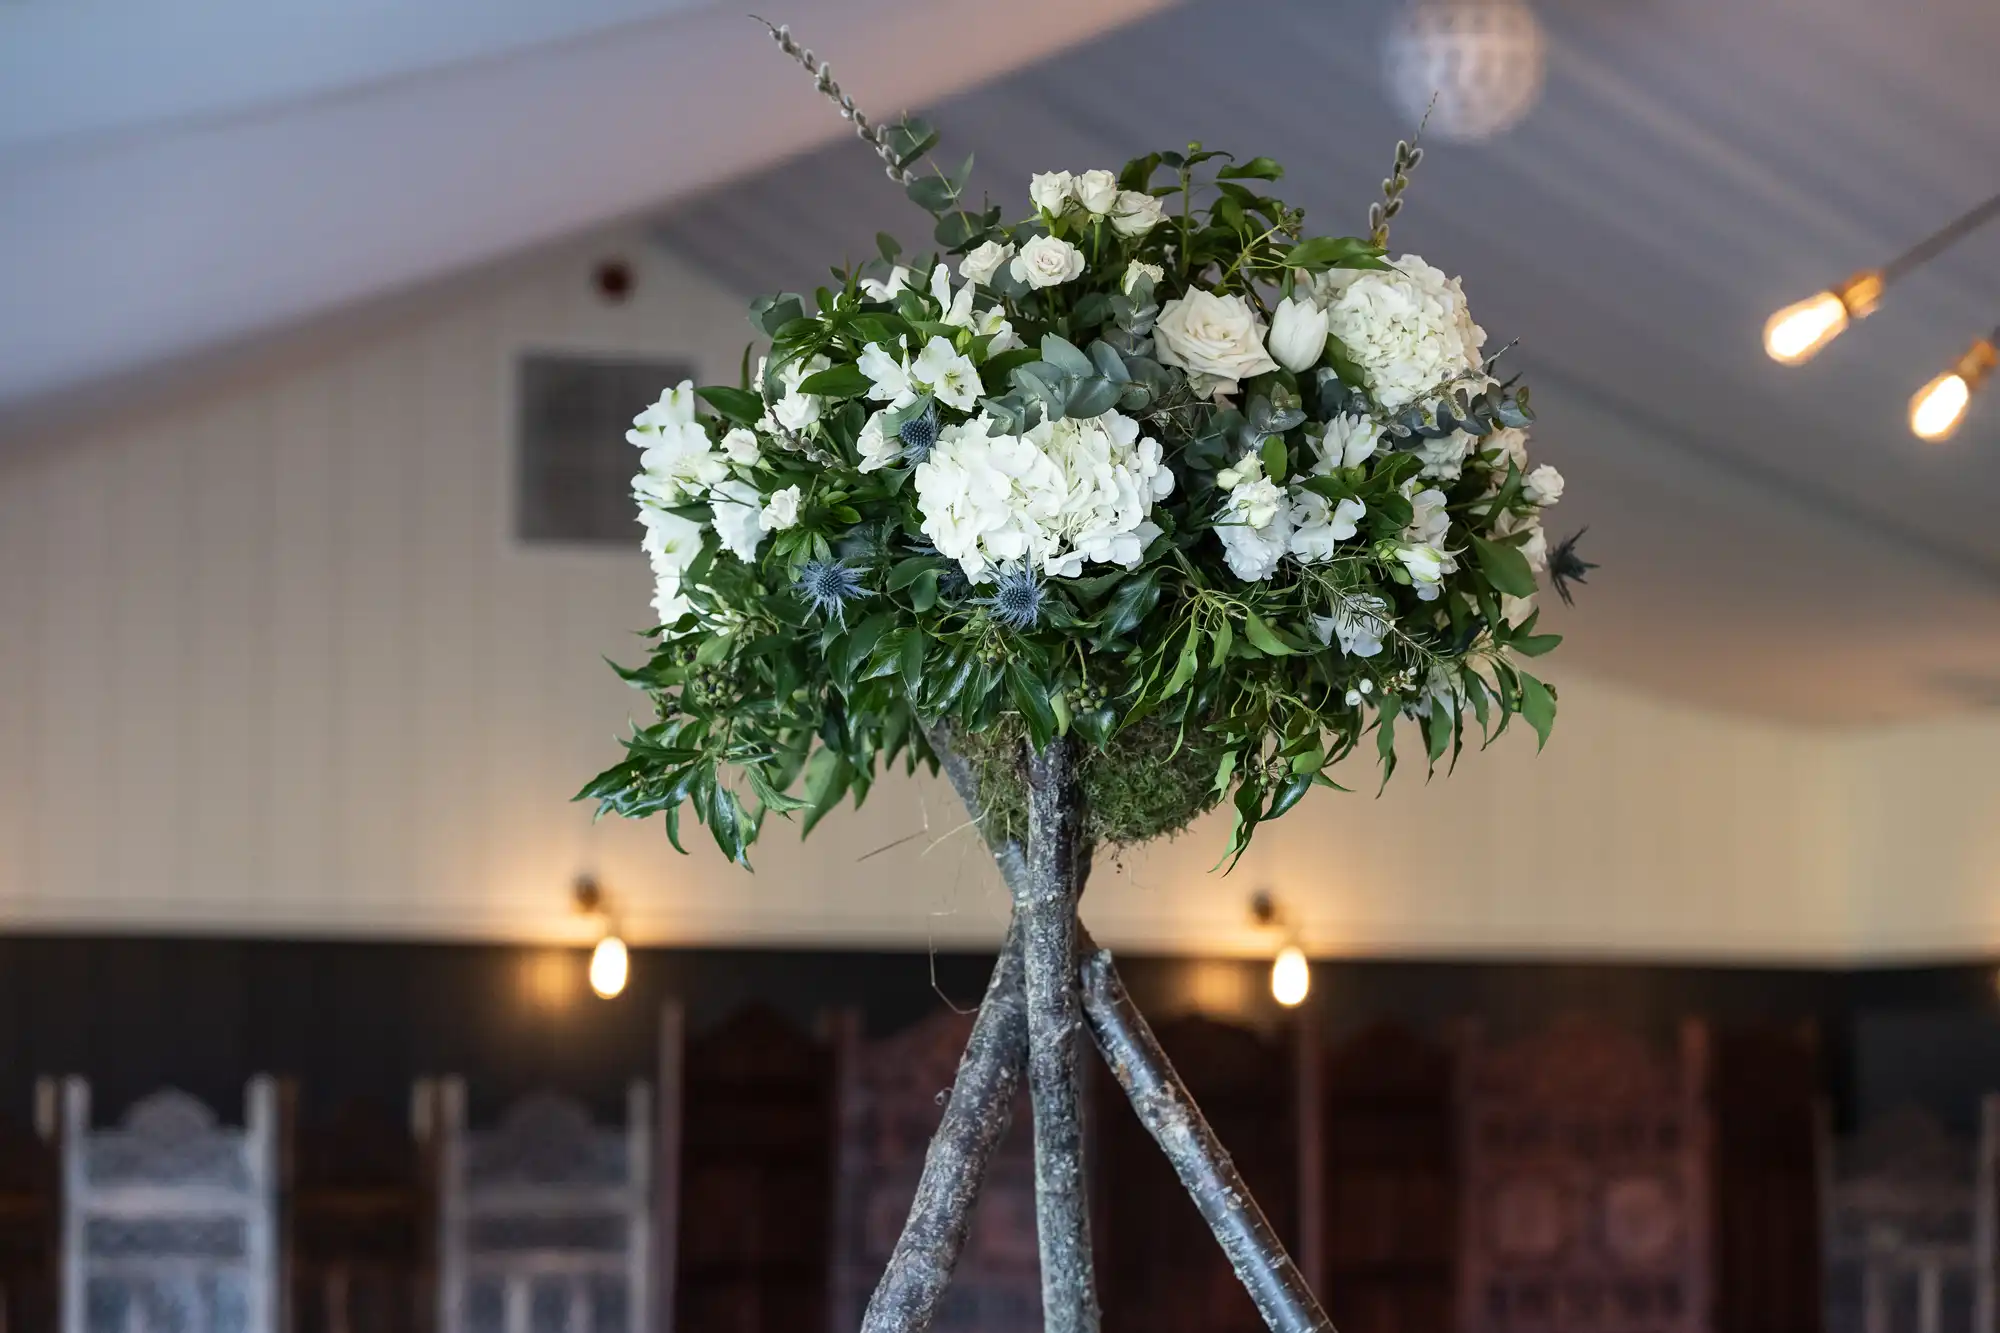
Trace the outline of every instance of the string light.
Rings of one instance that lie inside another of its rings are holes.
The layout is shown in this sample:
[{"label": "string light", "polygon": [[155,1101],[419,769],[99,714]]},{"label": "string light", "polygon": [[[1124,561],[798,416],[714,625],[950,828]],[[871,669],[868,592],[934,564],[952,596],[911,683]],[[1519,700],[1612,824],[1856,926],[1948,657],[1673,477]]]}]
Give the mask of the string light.
[{"label": "string light", "polygon": [[629,953],[624,941],[615,933],[607,933],[593,949],[589,966],[589,979],[593,990],[601,999],[613,999],[623,991],[629,976]]},{"label": "string light", "polygon": [[1282,1006],[1295,1007],[1303,1002],[1310,993],[1311,977],[1309,961],[1301,948],[1295,943],[1288,943],[1278,952],[1271,969],[1271,988],[1274,999]]},{"label": "string light", "polygon": [[1950,370],[1934,378],[1911,398],[1909,413],[1910,429],[1921,439],[1934,442],[1943,441],[1954,435],[1962,422],[1973,393],[2000,361],[2000,351],[1996,351],[1995,341],[2000,339],[2000,329],[1992,337],[1977,340]]}]

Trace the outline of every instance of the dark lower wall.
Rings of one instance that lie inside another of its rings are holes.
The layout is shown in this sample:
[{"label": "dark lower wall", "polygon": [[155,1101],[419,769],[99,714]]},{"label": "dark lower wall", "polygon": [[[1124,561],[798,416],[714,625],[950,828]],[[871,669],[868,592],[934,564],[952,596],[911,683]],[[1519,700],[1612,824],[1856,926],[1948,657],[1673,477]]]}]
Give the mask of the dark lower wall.
[{"label": "dark lower wall", "polygon": [[[609,1003],[588,992],[582,950],[476,945],[0,935],[0,1118],[25,1116],[37,1074],[88,1075],[101,1120],[163,1083],[181,1087],[226,1110],[238,1106],[243,1080],[260,1070],[298,1078],[307,1117],[358,1097],[399,1108],[414,1077],[451,1071],[467,1075],[476,1104],[500,1102],[535,1087],[557,1086],[614,1115],[627,1080],[653,1075],[658,1005],[677,996],[697,1031],[757,999],[804,1023],[835,1009],[855,1009],[870,1033],[894,1032],[946,1003],[976,1004],[989,959],[967,954],[749,950],[635,950],[629,989]],[[1564,1013],[1589,1012],[1659,1035],[1689,1015],[1720,1026],[1807,1029],[1816,1034],[1826,1090],[1843,1122],[1913,1100],[1960,1127],[1971,1125],[1978,1091],[2000,1087],[2000,1005],[1991,964],[1851,971],[1578,963],[1354,961],[1319,961],[1310,1002],[1331,1035],[1386,1017],[1441,1034],[1469,1018],[1498,1033],[1530,1029]],[[1120,963],[1140,1004],[1162,1018],[1192,1010],[1258,1026],[1277,1020],[1260,963],[1133,956]]]}]

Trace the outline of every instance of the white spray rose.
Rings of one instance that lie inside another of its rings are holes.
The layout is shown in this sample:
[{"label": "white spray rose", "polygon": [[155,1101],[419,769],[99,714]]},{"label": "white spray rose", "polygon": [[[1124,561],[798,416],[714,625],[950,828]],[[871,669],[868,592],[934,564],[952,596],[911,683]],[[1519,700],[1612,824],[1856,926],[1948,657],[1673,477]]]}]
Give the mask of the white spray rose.
[{"label": "white spray rose", "polygon": [[761,530],[767,532],[788,529],[797,523],[802,494],[800,486],[794,484],[773,494],[763,507],[759,515],[758,523]]},{"label": "white spray rose", "polygon": [[1233,467],[1217,472],[1216,484],[1227,492],[1227,499],[1216,517],[1214,529],[1224,548],[1226,562],[1237,577],[1251,583],[1269,579],[1288,550],[1293,530],[1290,509],[1285,493],[1273,481],[1263,475],[1260,455],[1255,451],[1245,454]]},{"label": "white spray rose", "polygon": [[1003,245],[989,239],[966,255],[960,262],[960,275],[964,280],[981,285],[988,285],[999,270],[1014,254],[1014,245],[1010,242]]},{"label": "white spray rose", "polygon": [[1302,373],[1319,363],[1325,352],[1329,327],[1329,315],[1309,298],[1292,297],[1281,300],[1274,311],[1266,344],[1270,354],[1279,364],[1296,373]]},{"label": "white spray rose", "polygon": [[1050,215],[1059,215],[1074,196],[1076,188],[1076,179],[1069,171],[1034,174],[1031,178],[1029,193],[1036,206]]},{"label": "white spray rose", "polygon": [[1085,209],[1092,214],[1101,216],[1112,212],[1120,194],[1115,175],[1111,171],[1098,169],[1085,172],[1075,180],[1075,196]]},{"label": "white spray rose", "polygon": [[1263,349],[1263,328],[1254,310],[1238,295],[1221,296],[1198,288],[1165,304],[1156,323],[1155,338],[1158,361],[1184,369],[1198,395],[1236,393],[1241,379],[1277,370],[1278,366]]},{"label": "white spray rose", "polygon": [[1449,381],[1479,370],[1484,333],[1472,321],[1459,283],[1412,254],[1396,258],[1393,270],[1331,270],[1315,278],[1315,295],[1328,310],[1331,332],[1341,340],[1378,402],[1394,412],[1441,388]]},{"label": "white spray rose", "polygon": [[1548,569],[1548,552],[1546,536],[1539,514],[1518,515],[1504,512],[1494,523],[1493,533],[1496,538],[1508,537],[1523,533],[1528,535],[1517,547],[1534,572],[1543,573]]},{"label": "white spray rose", "polygon": [[726,432],[720,447],[732,462],[748,467],[753,467],[761,461],[761,442],[755,433],[747,428],[736,427]]},{"label": "white spray rose", "polygon": [[885,411],[877,411],[868,417],[857,437],[857,450],[860,457],[859,472],[868,473],[896,463],[901,458],[904,446],[899,436],[886,432],[884,426]]},{"label": "white spray rose", "polygon": [[1529,501],[1539,506],[1549,506],[1558,502],[1563,494],[1565,483],[1561,474],[1554,466],[1545,464],[1532,470],[1524,479],[1523,493]]},{"label": "white spray rose", "polygon": [[1109,218],[1113,228],[1121,236],[1132,237],[1145,235],[1164,219],[1164,206],[1159,198],[1141,191],[1119,191]]},{"label": "white spray rose", "polygon": [[753,561],[765,534],[760,518],[761,497],[754,486],[742,480],[732,479],[714,488],[709,497],[714,516],[714,526],[723,547],[745,562]]},{"label": "white spray rose", "polygon": [[804,362],[792,361],[779,372],[783,395],[771,409],[771,417],[779,427],[794,432],[802,431],[819,419],[822,403],[820,396],[799,392],[799,386],[806,378],[828,368],[831,363],[823,354]]},{"label": "white spray rose", "polygon": [[1011,261],[1010,270],[1014,277],[1037,289],[1049,287],[1075,279],[1084,272],[1085,262],[1082,251],[1068,242],[1052,236],[1040,236],[1029,241]]},{"label": "white spray rose", "polygon": [[1493,432],[1480,443],[1481,453],[1497,453],[1496,470],[1504,477],[1507,464],[1511,461],[1517,470],[1526,473],[1528,463],[1527,443],[1528,435],[1524,429],[1507,427]]},{"label": "white spray rose", "polygon": [[1164,272],[1161,266],[1134,260],[1128,266],[1121,278],[1121,290],[1129,297],[1143,278],[1156,286],[1164,277]]},{"label": "white spray rose", "polygon": [[1535,610],[1535,600],[1533,596],[1524,598],[1502,593],[1500,604],[1502,617],[1510,627],[1518,628]]}]

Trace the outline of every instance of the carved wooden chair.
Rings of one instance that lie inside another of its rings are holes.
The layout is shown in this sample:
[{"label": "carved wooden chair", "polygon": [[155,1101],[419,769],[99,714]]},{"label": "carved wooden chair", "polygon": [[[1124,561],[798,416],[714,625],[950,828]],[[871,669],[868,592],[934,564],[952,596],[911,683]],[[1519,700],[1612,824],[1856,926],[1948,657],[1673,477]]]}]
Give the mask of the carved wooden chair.
[{"label": "carved wooden chair", "polygon": [[91,1129],[89,1087],[83,1079],[67,1079],[62,1088],[62,1327],[65,1333],[277,1333],[276,1104],[272,1080],[259,1077],[247,1088],[245,1128],[221,1126],[207,1106],[177,1090],[157,1092],[136,1103],[115,1129]]},{"label": "carved wooden chair", "polygon": [[652,1100],[649,1086],[636,1082],[628,1089],[625,1126],[611,1129],[595,1125],[581,1105],[549,1093],[519,1101],[493,1130],[467,1130],[463,1081],[448,1078],[440,1084],[440,1330],[444,1333],[647,1333],[652,1327]]}]

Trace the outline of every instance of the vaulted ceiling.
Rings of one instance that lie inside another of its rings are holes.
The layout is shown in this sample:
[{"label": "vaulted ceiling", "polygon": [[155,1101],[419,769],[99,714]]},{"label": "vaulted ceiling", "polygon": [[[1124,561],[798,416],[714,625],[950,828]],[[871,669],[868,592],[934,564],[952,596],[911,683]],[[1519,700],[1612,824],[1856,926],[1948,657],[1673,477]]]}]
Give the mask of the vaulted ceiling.
[{"label": "vaulted ceiling", "polygon": [[[1481,147],[1431,146],[1393,240],[1464,276],[1480,321],[1535,382],[1540,449],[1571,477],[1558,529],[1589,525],[1588,554],[1603,563],[1574,613],[1553,608],[1578,664],[1724,709],[1826,721],[1876,720],[2000,702],[2000,402],[1984,401],[1950,444],[1920,446],[1902,425],[1907,395],[2000,319],[2000,226],[1894,288],[1882,310],[1805,368],[1781,370],[1757,349],[1769,310],[1890,255],[2000,184],[2000,6],[1972,0],[1532,0],[1549,35],[1547,91],[1522,125]],[[735,10],[673,0],[587,0],[558,25],[523,4],[468,6],[456,24],[382,30],[362,45],[325,4],[323,41],[262,81],[186,52],[155,80],[136,45],[94,72],[74,29],[62,48],[51,0],[28,0],[0,18],[79,63],[0,102],[0,415],[59,395],[89,398],[116,377],[245,340],[614,218],[658,213],[660,238],[744,293],[815,281],[826,261],[869,254],[878,228],[921,239],[921,222],[806,84]],[[1404,122],[1383,95],[1379,47],[1397,0],[1016,1],[814,0],[786,14],[866,107],[926,109],[955,151],[979,155],[975,184],[1018,206],[1031,170],[1102,165],[1192,138],[1286,162],[1286,190],[1326,231],[1357,231]],[[239,67],[297,37],[243,18]],[[75,84],[91,76],[140,78],[137,91],[93,98]]]}]

